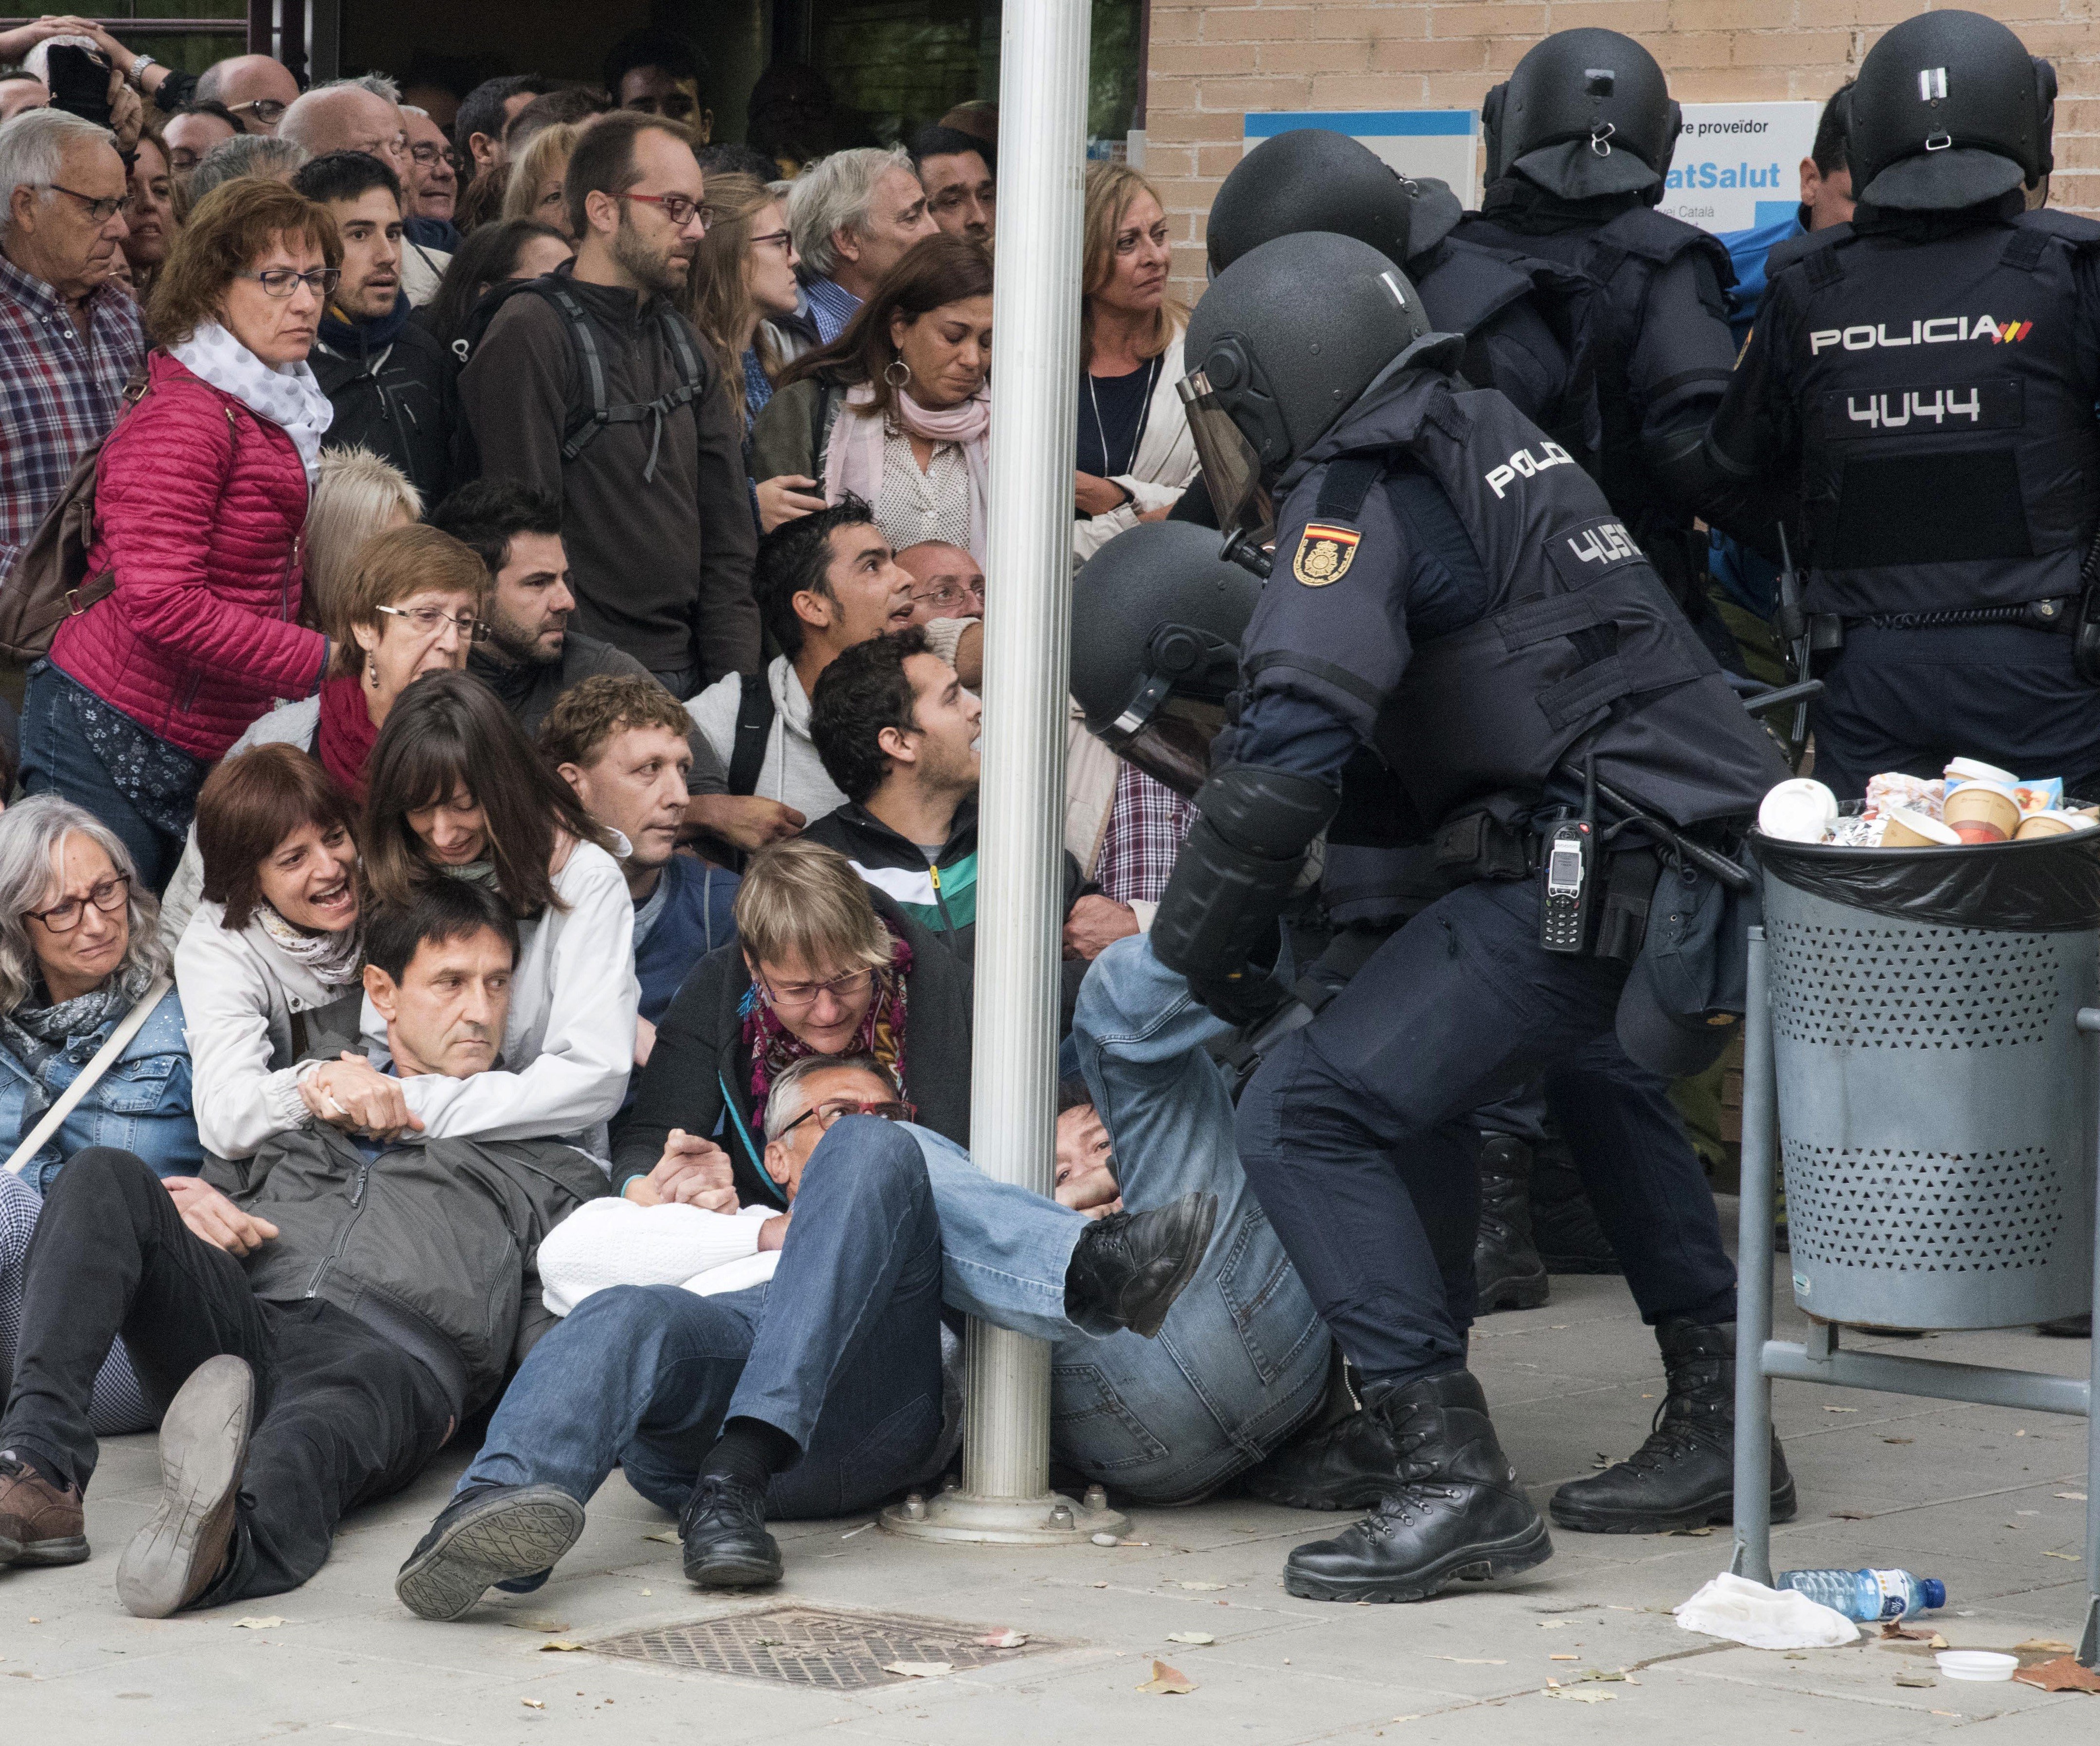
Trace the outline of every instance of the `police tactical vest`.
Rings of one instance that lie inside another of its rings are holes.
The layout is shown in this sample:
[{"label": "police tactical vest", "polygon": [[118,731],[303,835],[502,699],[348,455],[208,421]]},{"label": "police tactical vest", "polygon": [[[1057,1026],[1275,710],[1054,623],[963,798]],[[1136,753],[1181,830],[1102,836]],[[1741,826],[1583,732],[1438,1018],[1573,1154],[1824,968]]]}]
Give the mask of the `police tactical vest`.
[{"label": "police tactical vest", "polygon": [[2009,605],[2073,594],[2100,507],[2100,434],[2093,410],[2099,389],[2076,279],[2079,252],[2100,245],[2100,225],[2044,209],[1924,241],[1838,228],[1801,240],[1775,270],[1767,298],[1783,296],[1787,380],[1801,438],[1802,503],[1809,533],[1807,609],[1851,618]]},{"label": "police tactical vest", "polygon": [[[1383,711],[1373,739],[1424,820],[1432,826],[1497,801],[1528,810],[1558,771],[1579,778],[1584,757],[1594,757],[1597,778],[1680,826],[1748,818],[1786,769],[1771,739],[1748,717],[1712,656],[1697,642],[1653,568],[1593,480],[1496,392],[1467,390],[1445,374],[1423,371],[1383,422],[1403,452],[1440,486],[1470,536],[1497,597],[1494,611],[1471,624],[1418,645],[1397,691]],[[1358,505],[1378,473],[1345,458],[1329,470],[1356,479]],[[1323,520],[1340,512],[1323,479],[1319,514]]]}]

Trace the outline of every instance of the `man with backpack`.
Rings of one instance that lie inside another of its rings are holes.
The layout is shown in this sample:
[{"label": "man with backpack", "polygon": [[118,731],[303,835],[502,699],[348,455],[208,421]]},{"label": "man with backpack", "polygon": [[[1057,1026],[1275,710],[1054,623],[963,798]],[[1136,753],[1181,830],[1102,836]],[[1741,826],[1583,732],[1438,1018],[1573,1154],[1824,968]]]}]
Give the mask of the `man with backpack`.
[{"label": "man with backpack", "polygon": [[562,505],[563,536],[574,571],[577,628],[630,654],[681,699],[726,674],[760,667],[760,619],[750,584],[756,540],[735,416],[697,333],[675,307],[704,228],[702,175],[684,130],[654,115],[625,111],[602,119],[585,134],[568,165],[566,196],[580,247],[574,262],[546,277],[518,284],[499,306],[460,380],[461,403],[483,473],[550,494]]}]

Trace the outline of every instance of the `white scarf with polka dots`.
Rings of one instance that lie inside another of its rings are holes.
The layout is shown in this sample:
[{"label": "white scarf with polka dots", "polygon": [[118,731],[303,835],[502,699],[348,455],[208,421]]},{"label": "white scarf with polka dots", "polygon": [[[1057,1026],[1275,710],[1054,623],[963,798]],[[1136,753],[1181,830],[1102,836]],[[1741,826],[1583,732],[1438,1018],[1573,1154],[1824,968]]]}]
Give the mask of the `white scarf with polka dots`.
[{"label": "white scarf with polka dots", "polygon": [[201,323],[188,339],[168,348],[170,355],[205,381],[238,399],[258,416],[277,424],[292,438],[304,468],[310,488],[315,482],[322,439],[333,419],[333,407],[306,361],[283,366],[270,366],[218,323]]}]

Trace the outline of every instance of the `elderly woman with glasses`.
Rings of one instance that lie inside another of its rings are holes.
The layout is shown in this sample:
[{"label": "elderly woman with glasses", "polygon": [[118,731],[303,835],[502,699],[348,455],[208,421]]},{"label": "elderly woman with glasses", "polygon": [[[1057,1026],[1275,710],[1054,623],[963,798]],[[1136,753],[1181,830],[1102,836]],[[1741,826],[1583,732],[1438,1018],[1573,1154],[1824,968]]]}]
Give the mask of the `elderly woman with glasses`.
[{"label": "elderly woman with glasses", "polygon": [[[117,836],[86,811],[52,796],[26,799],[0,816],[0,1149],[12,1155],[170,964],[159,937],[155,898],[139,884],[130,855]],[[181,1194],[201,1162],[183,1007],[177,990],[168,987],[114,1060],[19,1171],[0,1170],[0,1378],[11,1375],[21,1327],[25,1259],[45,1192],[70,1158],[94,1147],[118,1147],[140,1157]],[[119,1343],[97,1376],[90,1419],[98,1436],[143,1431],[157,1422]]]},{"label": "elderly woman with glasses", "polygon": [[[426,673],[461,671],[472,644],[488,634],[481,618],[490,580],[481,559],[461,542],[425,524],[386,528],[365,540],[344,583],[320,605],[334,650],[329,675],[315,695],[283,704],[254,722],[231,747],[229,755],[268,743],[291,743],[310,753],[355,802],[364,800],[367,765],[381,727],[407,687]],[[197,905],[204,871],[195,827],[166,894],[165,927],[170,941],[178,939]]]},{"label": "elderly woman with glasses", "polygon": [[196,207],[155,280],[148,325],[157,337],[143,394],[108,439],[98,464],[95,527],[77,612],[60,623],[46,661],[32,668],[22,717],[23,785],[85,805],[121,839],[144,885],[157,892],[177,863],[205,772],[276,699],[312,694],[325,668],[329,639],[298,623],[302,591],[301,533],[332,408],[305,362],[338,270],[339,244],[328,211],[279,183],[249,180],[220,187]]}]

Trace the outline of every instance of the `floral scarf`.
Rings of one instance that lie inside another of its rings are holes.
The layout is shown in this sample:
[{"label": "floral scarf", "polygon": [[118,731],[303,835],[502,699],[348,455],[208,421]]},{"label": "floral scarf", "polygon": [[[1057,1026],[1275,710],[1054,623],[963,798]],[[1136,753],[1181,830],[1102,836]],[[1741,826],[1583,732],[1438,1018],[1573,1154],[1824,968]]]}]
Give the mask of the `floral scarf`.
[{"label": "floral scarf", "polygon": [[33,1074],[51,1054],[93,1043],[98,1047],[103,1030],[125,1014],[139,995],[136,990],[129,991],[113,977],[99,987],[67,1001],[41,1006],[24,1004],[0,1020],[0,1032],[10,1048]]},{"label": "floral scarf", "polygon": [[362,923],[337,933],[309,933],[293,925],[269,904],[262,903],[255,909],[254,917],[271,943],[286,956],[310,972],[324,988],[345,988],[360,979],[362,964]]},{"label": "floral scarf", "polygon": [[[860,1027],[845,1052],[873,1055],[901,1087],[904,1084],[907,980],[914,961],[911,946],[892,933],[892,958],[889,965],[876,972],[874,995]],[[771,1005],[762,999],[755,978],[739,1005],[743,1041],[751,1060],[750,1091],[754,1110],[761,1115],[774,1079],[794,1062],[816,1052],[782,1023]]]}]

